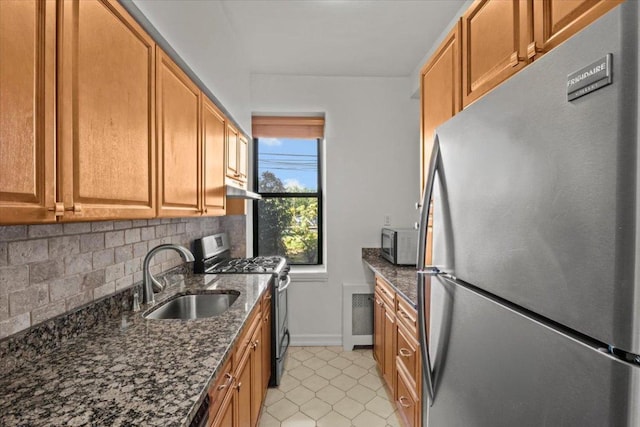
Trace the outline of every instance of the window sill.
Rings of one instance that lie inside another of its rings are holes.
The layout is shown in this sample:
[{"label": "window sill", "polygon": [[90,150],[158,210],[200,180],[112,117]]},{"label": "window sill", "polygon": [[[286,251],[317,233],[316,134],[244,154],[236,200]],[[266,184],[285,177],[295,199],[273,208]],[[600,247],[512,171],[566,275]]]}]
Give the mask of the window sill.
[{"label": "window sill", "polygon": [[290,275],[292,280],[296,282],[328,282],[328,274],[325,265],[320,265],[318,266],[291,266]]}]

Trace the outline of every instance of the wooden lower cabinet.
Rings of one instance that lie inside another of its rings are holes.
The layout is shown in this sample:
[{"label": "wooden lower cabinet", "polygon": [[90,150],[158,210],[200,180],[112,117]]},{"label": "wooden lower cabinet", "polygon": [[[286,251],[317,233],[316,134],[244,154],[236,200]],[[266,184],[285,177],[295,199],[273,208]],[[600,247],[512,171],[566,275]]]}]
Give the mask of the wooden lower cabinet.
[{"label": "wooden lower cabinet", "polygon": [[[266,363],[265,348],[270,346],[270,341],[265,341],[265,337],[270,338],[270,331],[267,336],[263,332],[266,326],[270,326],[270,312],[266,311],[266,307],[270,307],[270,293],[267,293],[259,305],[247,320],[247,326],[241,334],[232,355],[224,365],[221,375],[209,391],[211,401],[209,426],[218,427],[253,427],[257,426],[268,383],[269,376],[266,376],[264,371],[270,369],[270,362]],[[262,315],[267,315],[267,321]]]},{"label": "wooden lower cabinet", "polygon": [[232,390],[230,390],[226,395],[222,406],[220,407],[216,418],[209,418],[213,420],[210,426],[223,427],[234,427],[239,426],[238,418],[236,413],[237,399],[237,393]]},{"label": "wooden lower cabinet", "polygon": [[396,389],[394,395],[397,408],[398,407],[401,418],[405,425],[409,427],[420,426],[421,408],[421,404],[420,399],[407,380],[404,372],[402,366],[398,366],[396,370]]},{"label": "wooden lower cabinet", "polygon": [[[377,275],[374,297],[374,325],[373,354],[385,383],[393,397],[401,415],[404,426],[420,426],[421,412],[421,367],[417,328],[417,311],[401,297],[397,295],[390,284]],[[393,308],[389,304],[389,300],[394,302]]]},{"label": "wooden lower cabinet", "polygon": [[374,297],[374,326],[373,349],[373,357],[381,368],[384,363],[384,354],[383,350],[384,334],[383,323],[384,325],[384,304],[381,297],[378,292],[375,292]]},{"label": "wooden lower cabinet", "polygon": [[263,397],[262,384],[262,369],[263,357],[262,352],[263,348],[262,335],[262,318],[260,321],[257,330],[254,332],[250,349],[251,381],[250,424],[252,426],[256,426],[259,416],[262,404]]},{"label": "wooden lower cabinet", "polygon": [[383,377],[392,390],[394,389],[395,371],[395,352],[396,320],[392,310],[385,308],[384,327],[383,325],[384,335],[384,339],[383,350],[384,354],[383,359],[384,360],[383,367]]},{"label": "wooden lower cabinet", "polygon": [[236,386],[237,395],[238,427],[250,426],[252,419],[252,369],[252,364],[251,362],[253,358],[251,352],[247,352],[243,358],[237,371],[237,382]]}]

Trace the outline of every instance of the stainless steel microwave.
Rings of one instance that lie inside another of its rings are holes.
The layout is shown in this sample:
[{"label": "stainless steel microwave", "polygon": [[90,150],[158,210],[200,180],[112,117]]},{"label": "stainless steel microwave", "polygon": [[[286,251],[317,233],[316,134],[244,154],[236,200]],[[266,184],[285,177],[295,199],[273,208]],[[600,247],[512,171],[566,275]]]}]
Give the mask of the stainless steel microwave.
[{"label": "stainless steel microwave", "polygon": [[407,228],[382,228],[381,233],[381,244],[382,256],[390,262],[397,265],[416,265],[417,257],[418,230]]}]

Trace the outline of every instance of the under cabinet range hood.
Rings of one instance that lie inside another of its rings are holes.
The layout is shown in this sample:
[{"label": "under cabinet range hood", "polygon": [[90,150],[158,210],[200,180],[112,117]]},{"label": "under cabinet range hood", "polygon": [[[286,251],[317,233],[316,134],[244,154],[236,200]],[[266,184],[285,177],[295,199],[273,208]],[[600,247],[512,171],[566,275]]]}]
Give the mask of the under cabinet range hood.
[{"label": "under cabinet range hood", "polygon": [[226,187],[226,198],[250,199],[257,200],[262,199],[261,195],[257,193],[247,190],[243,188],[227,184]]}]

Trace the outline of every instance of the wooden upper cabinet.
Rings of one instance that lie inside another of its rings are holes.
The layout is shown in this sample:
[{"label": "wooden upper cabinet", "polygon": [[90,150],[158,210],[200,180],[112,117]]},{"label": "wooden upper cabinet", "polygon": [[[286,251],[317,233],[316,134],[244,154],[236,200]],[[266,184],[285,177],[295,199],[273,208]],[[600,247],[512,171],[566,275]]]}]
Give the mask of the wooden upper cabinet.
[{"label": "wooden upper cabinet", "polygon": [[205,215],[225,215],[225,167],[224,163],[225,155],[225,139],[226,119],[208,98],[202,95],[202,144],[203,168],[203,207]]},{"label": "wooden upper cabinet", "polygon": [[226,175],[231,178],[238,180],[240,176],[238,157],[238,147],[240,135],[237,129],[233,125],[229,124],[227,126],[227,160]]},{"label": "wooden upper cabinet", "polygon": [[423,68],[421,72],[421,155],[421,195],[425,183],[426,169],[429,164],[435,133],[435,128],[448,120],[461,110],[460,87],[461,83],[460,30],[460,23],[458,23],[447,36]]},{"label": "wooden upper cabinet", "polygon": [[240,135],[238,142],[238,151],[237,155],[238,161],[238,168],[239,180],[245,184],[247,180],[248,162],[248,139],[245,135]]},{"label": "wooden upper cabinet", "polygon": [[59,58],[58,107],[59,138],[58,143],[58,177],[60,184],[60,197],[64,203],[65,212],[62,219],[71,221],[116,218],[149,218],[155,216],[155,208],[154,87],[155,81],[154,42],[115,0],[66,0],[61,3]]},{"label": "wooden upper cabinet", "polygon": [[55,134],[54,100],[55,69],[56,3],[52,0],[0,0],[0,224],[10,224],[55,221]]},{"label": "wooden upper cabinet", "polygon": [[156,87],[158,136],[157,141],[158,163],[158,217],[200,215],[200,187],[201,161],[199,115],[201,91],[189,78],[161,49],[157,47],[157,83]]},{"label": "wooden upper cabinet", "polygon": [[534,0],[533,6],[535,43],[530,45],[527,53],[531,57],[545,53],[552,49],[591,23],[611,9],[624,1],[622,0]]},{"label": "wooden upper cabinet", "polygon": [[532,37],[531,0],[476,0],[465,13],[462,18],[462,103],[464,108],[484,94],[526,66],[528,62],[527,49]]}]

